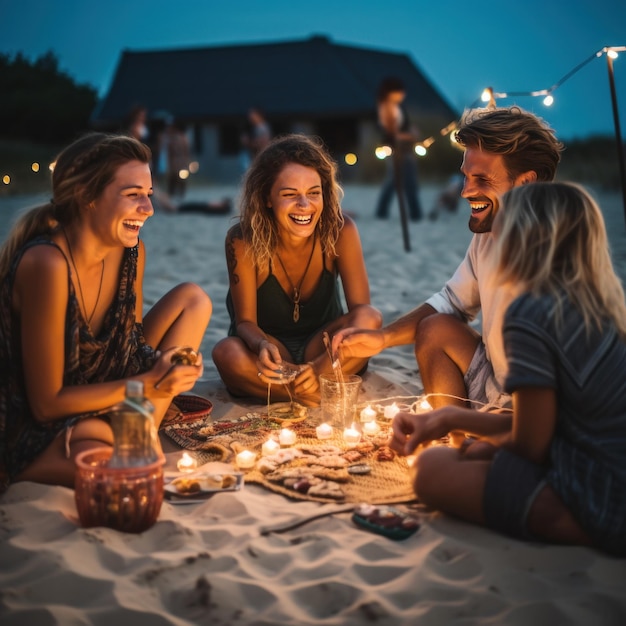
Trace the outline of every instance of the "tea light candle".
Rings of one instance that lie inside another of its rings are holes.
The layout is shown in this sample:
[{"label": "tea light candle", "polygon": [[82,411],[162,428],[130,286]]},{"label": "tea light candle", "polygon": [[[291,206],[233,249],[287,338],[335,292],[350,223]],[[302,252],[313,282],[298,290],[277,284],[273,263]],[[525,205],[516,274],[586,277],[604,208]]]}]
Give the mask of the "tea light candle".
[{"label": "tea light candle", "polygon": [[281,446],[290,446],[294,444],[296,440],[296,433],[288,428],[283,428],[279,435],[279,441]]},{"label": "tea light candle", "polygon": [[343,438],[345,443],[350,447],[356,446],[359,442],[361,438],[360,432],[355,428],[353,423],[353,426],[349,428],[345,428],[343,434]]},{"label": "tea light candle", "polygon": [[362,422],[371,422],[376,419],[377,413],[374,409],[373,410],[369,404],[360,412],[360,417]]},{"label": "tea light candle", "polygon": [[380,430],[380,428],[376,421],[369,421],[364,423],[362,427],[363,431],[366,435],[377,435]]},{"label": "tea light candle", "polygon": [[399,411],[399,409],[395,402],[391,405],[385,406],[384,411],[384,417],[390,419],[394,418],[395,416]]},{"label": "tea light candle", "polygon": [[431,405],[425,397],[423,397],[420,401],[418,407],[420,412],[425,412],[432,411],[433,409]]},{"label": "tea light candle", "polygon": [[274,439],[271,438],[262,444],[262,456],[269,456],[275,453],[280,448],[280,444]]},{"label": "tea light candle", "polygon": [[249,469],[253,468],[257,457],[256,453],[252,452],[248,450],[244,450],[237,454],[236,459],[237,466],[241,469]]},{"label": "tea light candle", "polygon": [[324,439],[328,439],[332,437],[333,433],[333,427],[326,423],[323,423],[316,427],[316,432],[317,438],[321,440]]},{"label": "tea light candle", "polygon": [[197,469],[197,460],[191,456],[187,452],[183,452],[182,456],[177,462],[177,467],[178,471],[183,472],[191,472]]}]

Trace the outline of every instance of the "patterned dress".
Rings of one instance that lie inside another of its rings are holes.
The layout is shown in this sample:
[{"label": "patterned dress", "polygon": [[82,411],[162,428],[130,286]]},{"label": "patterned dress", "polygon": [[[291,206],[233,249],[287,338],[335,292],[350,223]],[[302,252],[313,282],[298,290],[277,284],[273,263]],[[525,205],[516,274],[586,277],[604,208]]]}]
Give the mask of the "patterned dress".
[{"label": "patterned dress", "polygon": [[[71,269],[68,261],[68,278],[69,296],[65,326],[65,367],[63,384],[67,386],[90,384],[122,379],[151,368],[155,359],[154,350],[146,344],[142,325],[135,322],[137,259],[139,250],[138,246],[125,250],[121,268],[118,295],[106,315],[101,332],[95,338],[82,315],[71,279]],[[58,248],[55,243],[44,237],[38,237],[25,245],[15,256],[9,274],[0,288],[0,492],[48,446],[54,438],[76,423],[83,415],[71,415],[50,423],[40,424],[33,417],[26,394],[21,349],[21,337],[20,320],[12,313],[12,293],[16,270],[25,251],[34,245],[51,245]]]}]

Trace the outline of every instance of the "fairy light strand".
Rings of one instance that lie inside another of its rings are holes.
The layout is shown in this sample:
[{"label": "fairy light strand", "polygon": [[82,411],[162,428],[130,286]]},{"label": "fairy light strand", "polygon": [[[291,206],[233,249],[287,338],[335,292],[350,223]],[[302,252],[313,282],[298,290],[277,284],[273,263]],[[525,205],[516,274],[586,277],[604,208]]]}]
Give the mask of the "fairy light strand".
[{"label": "fairy light strand", "polygon": [[[605,55],[609,56],[613,59],[617,58],[619,52],[626,52],[626,46],[606,46],[591,55],[578,64],[548,88],[530,91],[515,91],[499,92],[490,87],[485,88],[482,94],[470,105],[470,109],[476,108],[481,101],[488,101],[488,108],[495,108],[498,99],[517,97],[544,97],[544,104],[549,107],[553,101],[553,93],[562,85],[592,61]],[[438,140],[431,136],[415,144],[415,152],[422,157],[426,155],[430,146]],[[452,136],[458,126],[459,120],[453,120],[439,131],[440,137]],[[15,177],[11,172],[0,173],[0,182],[5,186],[11,185]],[[391,149],[386,146],[376,148],[376,155],[380,160],[391,156]],[[358,161],[357,155],[351,154],[346,156],[347,165],[355,165]],[[194,161],[186,172],[193,173],[198,166]],[[488,94],[487,100],[483,99],[486,93]]]}]

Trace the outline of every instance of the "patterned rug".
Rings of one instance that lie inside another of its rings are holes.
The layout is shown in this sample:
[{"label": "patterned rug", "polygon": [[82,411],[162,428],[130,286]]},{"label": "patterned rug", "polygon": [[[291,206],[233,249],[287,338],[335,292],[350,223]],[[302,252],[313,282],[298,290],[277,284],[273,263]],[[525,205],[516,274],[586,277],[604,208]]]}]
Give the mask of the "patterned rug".
[{"label": "patterned rug", "polygon": [[[293,448],[298,451],[294,458],[280,464],[279,470],[296,475],[300,473],[307,476],[312,466],[318,468],[319,459],[310,451],[330,447],[335,451],[334,457],[340,456],[346,460],[341,469],[341,480],[333,481],[333,471],[321,472],[322,477],[331,483],[338,482],[337,490],[332,496],[314,495],[295,489],[291,481],[281,481],[271,480],[275,473],[265,473],[259,469],[260,463],[245,475],[245,482],[258,484],[274,492],[282,494],[292,499],[324,502],[337,501],[352,503],[368,502],[374,504],[411,502],[415,500],[411,482],[411,473],[406,458],[394,454],[386,447],[388,422],[379,421],[385,434],[370,438],[364,438],[357,448],[348,448],[339,436],[324,440],[317,439],[315,428],[320,422],[319,409],[306,409],[305,417],[296,422],[282,422],[269,419],[267,413],[248,412],[237,418],[211,420],[206,417],[194,420],[172,420],[164,426],[162,432],[183,448],[193,452],[199,464],[211,461],[221,461],[235,464],[236,455],[243,450],[255,451],[261,460],[261,446],[271,437],[277,440],[281,428],[288,425],[296,434],[297,440]],[[357,474],[345,472],[352,464],[369,467],[369,473]]]}]

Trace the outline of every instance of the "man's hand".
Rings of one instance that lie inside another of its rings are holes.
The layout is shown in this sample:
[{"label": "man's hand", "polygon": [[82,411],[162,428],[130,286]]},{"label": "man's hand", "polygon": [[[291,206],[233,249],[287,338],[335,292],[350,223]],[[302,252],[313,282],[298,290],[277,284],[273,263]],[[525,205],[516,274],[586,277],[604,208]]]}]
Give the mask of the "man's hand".
[{"label": "man's hand", "polygon": [[384,337],[382,330],[367,330],[351,327],[339,331],[332,337],[332,355],[337,353],[343,358],[349,357],[366,358],[377,354],[385,348]]}]

